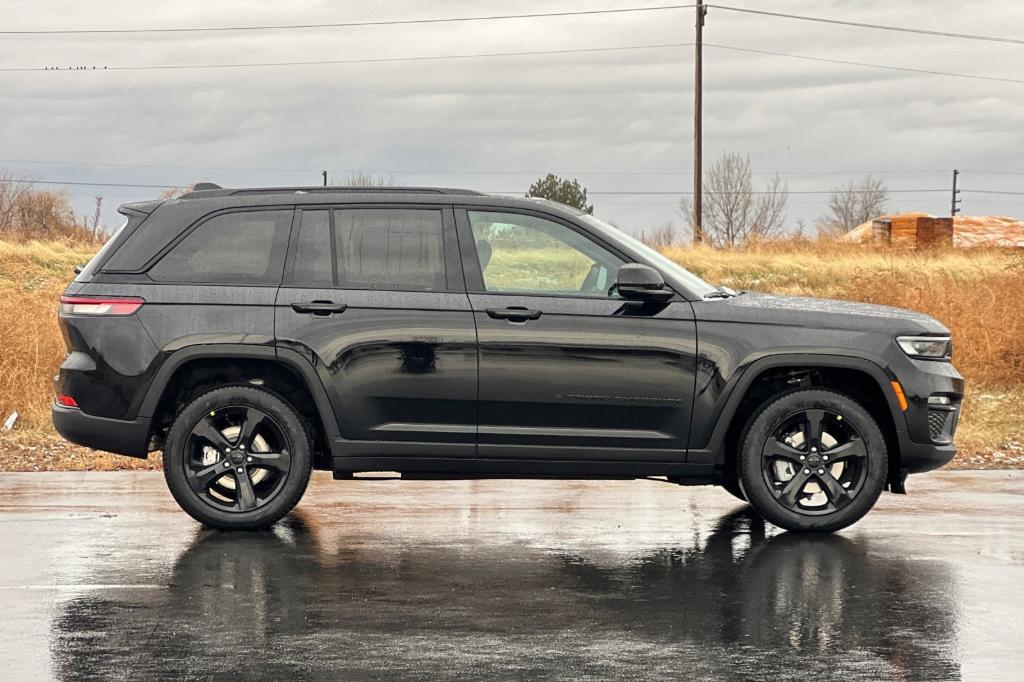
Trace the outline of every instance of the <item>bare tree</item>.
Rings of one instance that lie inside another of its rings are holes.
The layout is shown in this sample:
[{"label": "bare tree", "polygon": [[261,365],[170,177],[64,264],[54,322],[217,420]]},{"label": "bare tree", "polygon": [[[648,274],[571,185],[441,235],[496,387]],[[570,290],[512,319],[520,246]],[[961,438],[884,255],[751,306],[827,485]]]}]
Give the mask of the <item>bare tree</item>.
[{"label": "bare tree", "polygon": [[[712,246],[727,247],[739,245],[752,238],[763,239],[778,236],[782,231],[785,219],[788,196],[788,185],[777,173],[761,191],[754,191],[749,158],[728,151],[712,165],[705,174],[703,189],[703,206],[702,225],[704,237]],[[684,197],[680,203],[680,210],[692,230],[694,225],[692,198]]]},{"label": "bare tree", "polygon": [[17,222],[16,218],[20,207],[31,190],[31,186],[14,177],[5,171],[0,171],[0,233],[11,232],[15,231],[17,227]]},{"label": "bare tree", "polygon": [[680,244],[683,236],[679,234],[671,221],[668,221],[661,225],[652,226],[649,230],[641,230],[638,237],[640,241],[649,246],[659,250]]},{"label": "bare tree", "polygon": [[384,176],[377,176],[360,171],[356,171],[339,181],[337,178],[332,178],[330,184],[335,186],[354,187],[389,187],[398,186],[398,182],[394,175]]},{"label": "bare tree", "polygon": [[883,180],[869,174],[858,181],[852,179],[844,185],[833,188],[830,197],[830,214],[819,219],[816,223],[820,234],[828,236],[838,236],[846,233],[861,224],[885,214],[888,198],[888,189]]},{"label": "bare tree", "polygon": [[178,198],[182,195],[192,191],[192,189],[196,183],[192,183],[183,187],[169,187],[161,192],[159,196],[160,199],[167,200]]},{"label": "bare tree", "polygon": [[87,219],[81,224],[71,207],[67,193],[33,189],[32,180],[19,179],[0,169],[0,238],[17,240],[24,239],[48,239],[68,237],[79,239],[91,239],[93,235],[86,225]]},{"label": "bare tree", "polygon": [[102,212],[103,196],[95,196],[95,201],[94,212],[91,221],[91,230],[94,237],[98,238],[100,231],[100,223]]}]

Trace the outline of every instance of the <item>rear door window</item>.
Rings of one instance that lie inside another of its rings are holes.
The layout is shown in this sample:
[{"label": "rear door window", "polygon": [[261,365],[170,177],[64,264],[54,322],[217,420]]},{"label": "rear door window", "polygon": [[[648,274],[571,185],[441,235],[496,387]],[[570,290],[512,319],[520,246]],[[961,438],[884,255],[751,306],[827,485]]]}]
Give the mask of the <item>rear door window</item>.
[{"label": "rear door window", "polygon": [[302,210],[290,282],[294,286],[409,291],[443,291],[447,289],[444,243],[444,223],[441,209],[397,208],[340,208],[329,210],[324,209]]},{"label": "rear door window", "polygon": [[332,256],[333,253],[329,210],[303,210],[300,216],[292,279],[292,283],[307,287],[332,287],[337,282],[336,265]]},{"label": "rear door window", "polygon": [[280,284],[293,210],[242,211],[219,214],[203,222],[170,250],[150,271],[150,277],[156,281],[169,282],[274,285]]},{"label": "rear door window", "polygon": [[335,227],[335,248],[340,286],[347,288],[375,288],[401,290],[443,290],[447,287],[443,245],[443,223],[441,210],[388,208],[384,209],[343,209],[334,211]]}]

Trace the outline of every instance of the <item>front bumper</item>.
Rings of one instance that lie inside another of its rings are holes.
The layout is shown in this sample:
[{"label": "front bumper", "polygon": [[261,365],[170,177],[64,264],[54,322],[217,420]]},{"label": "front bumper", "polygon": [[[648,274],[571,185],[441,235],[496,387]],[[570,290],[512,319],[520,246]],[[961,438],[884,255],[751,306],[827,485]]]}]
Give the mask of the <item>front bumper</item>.
[{"label": "front bumper", "polygon": [[112,419],[85,414],[79,409],[69,408],[54,404],[51,408],[52,421],[59,434],[67,440],[80,445],[117,454],[141,458],[147,458],[151,419],[142,416],[132,421]]},{"label": "front bumper", "polygon": [[[949,362],[906,359],[911,367],[902,367],[896,373],[907,399],[908,407],[905,413],[905,429],[899,429],[900,451],[900,467],[903,473],[920,473],[939,468],[952,460],[957,451],[954,441],[955,430],[958,423],[964,390],[964,379]],[[929,398],[933,396],[942,396],[949,401],[948,405],[929,404]]]}]

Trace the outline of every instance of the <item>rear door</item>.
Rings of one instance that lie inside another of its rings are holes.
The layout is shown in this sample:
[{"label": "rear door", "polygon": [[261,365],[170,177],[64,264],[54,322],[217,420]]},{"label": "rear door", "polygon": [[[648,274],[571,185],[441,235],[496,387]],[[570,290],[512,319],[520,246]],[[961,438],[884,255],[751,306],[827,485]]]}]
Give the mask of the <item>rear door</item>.
[{"label": "rear door", "polygon": [[432,205],[373,205],[302,206],[296,213],[284,279],[276,304],[276,336],[279,347],[297,350],[314,364],[328,393],[348,454],[367,456],[393,455],[472,456],[475,452],[477,376],[475,327],[460,268],[452,207]]}]

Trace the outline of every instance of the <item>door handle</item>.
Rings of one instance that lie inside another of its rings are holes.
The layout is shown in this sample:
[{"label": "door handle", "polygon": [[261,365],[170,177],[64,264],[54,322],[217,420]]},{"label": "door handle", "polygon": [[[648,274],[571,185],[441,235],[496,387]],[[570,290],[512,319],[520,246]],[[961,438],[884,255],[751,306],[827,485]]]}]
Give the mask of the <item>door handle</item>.
[{"label": "door handle", "polygon": [[506,308],[492,308],[486,309],[487,315],[494,319],[504,319],[513,322],[524,322],[528,320],[535,320],[541,317],[543,311],[528,309],[524,307],[511,306]]},{"label": "door handle", "polygon": [[333,314],[342,313],[347,309],[347,305],[343,303],[336,303],[332,301],[316,300],[311,302],[295,303],[291,304],[292,309],[298,313],[309,314],[316,316],[329,316]]}]

